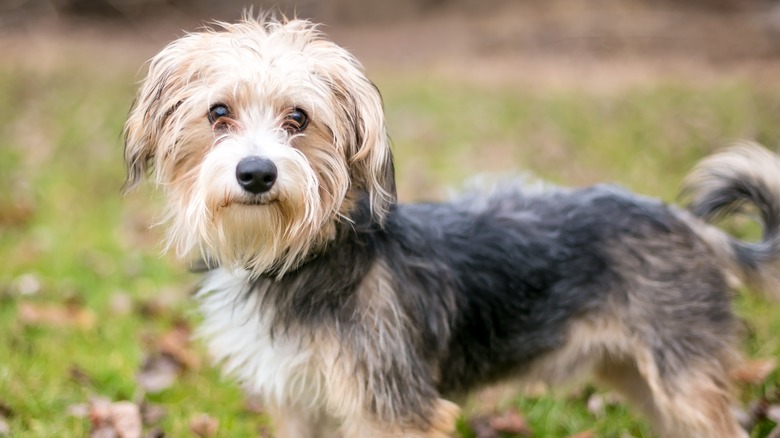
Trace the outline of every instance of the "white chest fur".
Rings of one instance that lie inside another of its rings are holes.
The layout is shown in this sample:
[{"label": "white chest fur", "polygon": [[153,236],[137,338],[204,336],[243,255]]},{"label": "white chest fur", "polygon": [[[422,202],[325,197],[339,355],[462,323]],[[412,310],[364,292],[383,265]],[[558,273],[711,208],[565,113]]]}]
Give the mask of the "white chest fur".
[{"label": "white chest fur", "polygon": [[222,268],[209,272],[197,296],[205,320],[198,331],[198,336],[206,340],[210,355],[222,365],[224,373],[238,380],[247,391],[279,404],[304,403],[310,406],[321,403],[321,394],[323,379],[319,355],[316,348],[302,344],[303,340],[295,338],[294,334],[276,333],[272,338],[270,323],[273,317],[274,309],[262,307],[257,293],[248,293],[249,274],[245,271],[230,272]]}]

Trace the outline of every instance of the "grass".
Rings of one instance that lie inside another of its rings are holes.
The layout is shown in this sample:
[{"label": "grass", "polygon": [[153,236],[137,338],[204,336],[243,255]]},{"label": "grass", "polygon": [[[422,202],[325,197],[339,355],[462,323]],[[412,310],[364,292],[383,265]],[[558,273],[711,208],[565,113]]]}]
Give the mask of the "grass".
[{"label": "grass", "polygon": [[[148,188],[123,199],[119,193],[123,175],[120,130],[133,94],[133,72],[96,72],[73,62],[47,73],[0,65],[0,224],[0,404],[12,411],[8,421],[13,437],[87,436],[90,422],[67,414],[69,408],[97,395],[115,400],[132,399],[137,395],[136,375],[150,339],[183,322],[196,325],[198,317],[187,294],[196,280],[176,261],[159,253],[159,229],[149,229],[162,200]],[[737,138],[756,139],[773,148],[779,143],[780,88],[761,87],[744,82],[723,82],[705,86],[665,83],[603,96],[574,91],[500,90],[412,76],[379,76],[395,151],[401,199],[439,198],[472,174],[529,172],[558,184],[583,185],[600,181],[618,182],[638,192],[674,201],[681,178],[697,159]],[[246,410],[241,392],[204,362],[181,376],[171,388],[146,398],[168,410],[158,426],[170,436],[188,436],[190,418],[203,411],[220,420],[220,436],[256,436],[267,420]],[[513,402],[521,409],[538,437],[564,437],[590,429],[599,437],[649,436],[648,427],[621,406],[610,407],[599,419],[587,411],[584,398],[565,395],[518,398]],[[738,311],[747,319],[746,353],[760,357],[777,357],[780,350],[778,306],[744,295],[737,300]],[[19,314],[25,303],[83,307],[95,321],[88,324],[29,324]],[[764,385],[743,388],[745,401],[764,396],[777,400],[778,375],[773,375]],[[116,297],[130,297],[133,309],[123,312],[115,303]],[[773,424],[767,423],[754,436],[767,433]]]}]

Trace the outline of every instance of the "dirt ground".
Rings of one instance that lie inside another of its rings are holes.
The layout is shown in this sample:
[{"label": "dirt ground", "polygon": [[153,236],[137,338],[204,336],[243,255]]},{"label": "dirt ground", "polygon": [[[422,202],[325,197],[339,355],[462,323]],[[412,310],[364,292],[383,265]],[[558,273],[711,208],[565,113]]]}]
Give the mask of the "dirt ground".
[{"label": "dirt ground", "polygon": [[[324,23],[323,29],[327,35],[356,54],[372,75],[408,74],[448,78],[489,86],[579,88],[596,92],[607,92],[661,80],[706,83],[713,80],[744,79],[772,84],[780,70],[780,7],[769,3],[743,8],[682,7],[672,2],[651,2],[636,0],[596,0],[585,2],[570,0],[499,2],[495,8],[447,8],[399,20],[351,21],[347,23]],[[69,63],[104,72],[142,71],[142,64],[166,43],[188,30],[196,29],[200,23],[191,17],[167,17],[161,20],[139,20],[123,23],[45,16],[0,28],[0,63],[6,68],[28,68],[44,72]]]}]

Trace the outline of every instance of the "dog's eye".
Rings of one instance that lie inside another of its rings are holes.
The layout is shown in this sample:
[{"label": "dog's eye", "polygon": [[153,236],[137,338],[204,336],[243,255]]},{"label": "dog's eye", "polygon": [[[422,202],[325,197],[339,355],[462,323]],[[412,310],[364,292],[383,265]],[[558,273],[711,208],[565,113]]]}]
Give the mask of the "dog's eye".
[{"label": "dog's eye", "polygon": [[307,127],[309,120],[308,116],[305,111],[299,108],[293,108],[286,116],[284,120],[283,125],[284,129],[291,133],[298,133],[302,131]]},{"label": "dog's eye", "polygon": [[210,109],[208,113],[208,118],[209,122],[213,124],[217,122],[221,118],[230,116],[230,111],[226,105],[222,104],[214,104]]}]

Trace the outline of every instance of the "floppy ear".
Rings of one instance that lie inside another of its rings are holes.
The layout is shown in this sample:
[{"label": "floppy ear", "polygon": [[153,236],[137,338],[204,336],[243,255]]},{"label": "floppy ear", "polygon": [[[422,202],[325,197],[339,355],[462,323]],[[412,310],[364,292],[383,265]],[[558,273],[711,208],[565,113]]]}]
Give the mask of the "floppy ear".
[{"label": "floppy ear", "polygon": [[139,104],[140,95],[134,102],[124,127],[124,155],[127,174],[122,190],[126,193],[132,190],[141,180],[146,174],[149,168],[154,155],[153,144],[150,133],[145,128],[145,115]]},{"label": "floppy ear", "polygon": [[125,147],[125,165],[127,169],[127,176],[122,190],[126,193],[133,189],[144,177],[153,166],[153,162],[160,147],[158,143],[162,137],[166,121],[181,104],[181,100],[176,100],[173,92],[178,86],[174,78],[174,63],[176,58],[166,55],[167,48],[154,57],[149,64],[149,72],[144,80],[127,118],[124,129]]},{"label": "floppy ear", "polygon": [[332,77],[332,87],[338,103],[346,115],[346,122],[352,137],[346,139],[346,154],[353,183],[358,189],[363,189],[368,193],[372,216],[379,224],[383,224],[386,215],[390,208],[396,201],[396,192],[393,159],[389,140],[386,131],[382,99],[378,89],[363,74],[354,61],[347,69],[342,77]]}]

